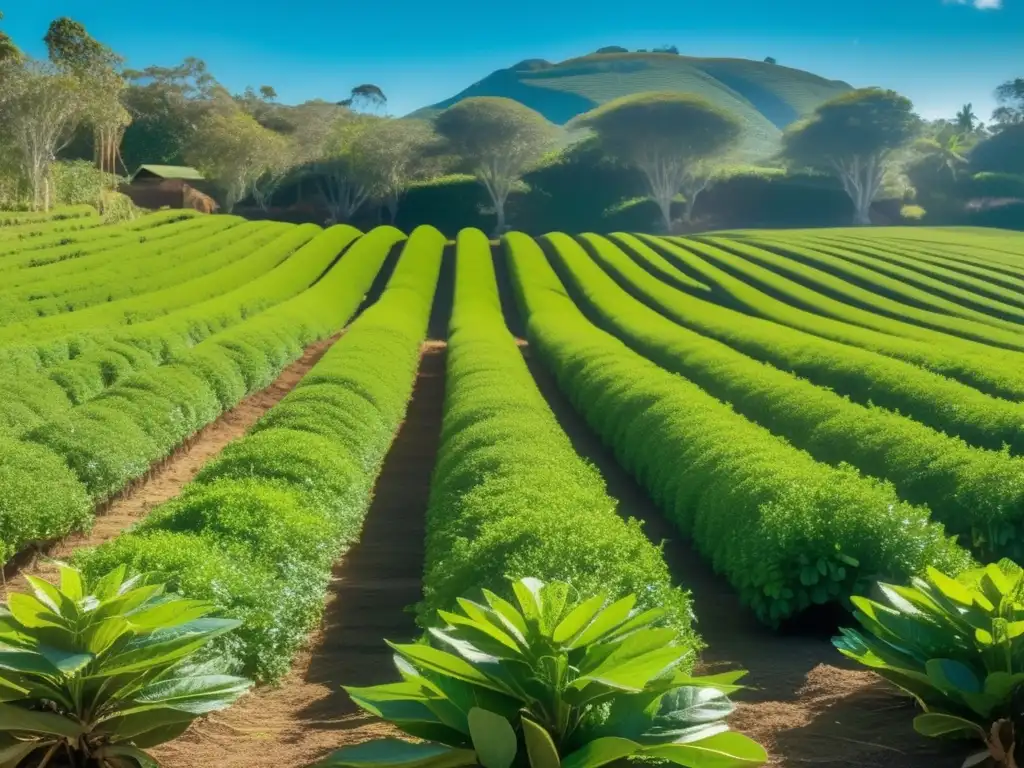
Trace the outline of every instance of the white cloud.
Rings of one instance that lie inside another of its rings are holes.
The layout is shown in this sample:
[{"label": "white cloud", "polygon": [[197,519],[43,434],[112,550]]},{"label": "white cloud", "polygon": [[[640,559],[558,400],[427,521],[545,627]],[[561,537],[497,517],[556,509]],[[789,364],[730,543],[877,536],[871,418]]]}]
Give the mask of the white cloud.
[{"label": "white cloud", "polygon": [[978,10],[1000,10],[1003,6],[1003,0],[943,0],[947,4],[971,5]]}]

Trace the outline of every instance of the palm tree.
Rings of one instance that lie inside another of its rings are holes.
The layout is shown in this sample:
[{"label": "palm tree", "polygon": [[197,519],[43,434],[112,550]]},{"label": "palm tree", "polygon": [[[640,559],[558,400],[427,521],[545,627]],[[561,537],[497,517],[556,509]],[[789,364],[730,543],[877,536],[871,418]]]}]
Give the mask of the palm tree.
[{"label": "palm tree", "polygon": [[959,169],[969,163],[965,155],[970,146],[966,136],[950,124],[931,138],[923,138],[916,141],[913,147],[928,158],[934,158],[938,169],[948,169],[955,181],[957,179]]},{"label": "palm tree", "polygon": [[956,124],[961,134],[969,134],[973,132],[975,128],[975,124],[978,119],[972,108],[972,103],[966,103],[956,115]]}]

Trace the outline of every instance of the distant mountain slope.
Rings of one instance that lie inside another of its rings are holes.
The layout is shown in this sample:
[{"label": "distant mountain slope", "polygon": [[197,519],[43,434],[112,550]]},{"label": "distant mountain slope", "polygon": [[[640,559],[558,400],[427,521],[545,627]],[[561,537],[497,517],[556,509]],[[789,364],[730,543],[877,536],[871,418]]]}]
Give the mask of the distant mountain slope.
[{"label": "distant mountain slope", "polygon": [[736,114],[746,126],[743,156],[750,158],[768,155],[775,150],[782,129],[823,102],[852,88],[845,82],[828,80],[804,71],[773,64],[741,59],[698,58],[658,53],[617,53],[591,55],[555,64],[542,60],[527,60],[515,66],[495,72],[451,98],[412,113],[411,117],[427,118],[463,99],[476,96],[501,96],[515,99],[543,114],[554,123],[562,124],[595,106],[623,95],[644,91],[663,90],[697,93]]}]

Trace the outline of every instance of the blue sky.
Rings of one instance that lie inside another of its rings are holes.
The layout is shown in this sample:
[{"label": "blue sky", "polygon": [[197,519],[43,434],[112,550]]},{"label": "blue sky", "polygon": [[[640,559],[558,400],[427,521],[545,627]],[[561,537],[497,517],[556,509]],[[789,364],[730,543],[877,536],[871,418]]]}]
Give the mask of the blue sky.
[{"label": "blue sky", "polygon": [[92,34],[127,57],[132,67],[175,63],[190,55],[205,59],[216,77],[234,91],[263,84],[273,85],[285,103],[317,97],[340,100],[354,84],[377,83],[389,97],[391,114],[401,114],[448,97],[491,72],[526,58],[566,59],[608,44],[632,48],[674,44],[686,55],[777,58],[780,63],[859,86],[881,85],[909,95],[925,117],[950,116],[963,102],[972,101],[979,116],[986,120],[994,105],[992,92],[999,82],[1024,75],[1024,0],[647,0],[646,4],[611,0],[517,0],[507,3],[478,0],[373,0],[352,5],[322,0],[264,1],[209,0],[199,3],[150,3],[128,0],[0,0],[6,19],[0,23],[21,47],[38,56],[45,53],[40,40],[52,18],[66,14],[84,23]]}]

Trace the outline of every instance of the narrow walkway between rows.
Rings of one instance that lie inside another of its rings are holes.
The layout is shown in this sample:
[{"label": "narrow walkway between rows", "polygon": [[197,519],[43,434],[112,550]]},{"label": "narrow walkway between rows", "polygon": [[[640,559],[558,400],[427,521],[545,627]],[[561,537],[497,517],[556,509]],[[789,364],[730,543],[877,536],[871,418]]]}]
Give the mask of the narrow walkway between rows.
[{"label": "narrow walkway between rows", "polygon": [[260,688],[231,708],[199,722],[180,739],[153,752],[165,768],[212,766],[219,768],[306,768],[341,746],[397,733],[354,707],[341,685],[372,685],[397,679],[391,653],[383,640],[408,641],[418,635],[413,615],[405,610],[422,598],[425,520],[431,478],[439,445],[444,401],[445,343],[428,341],[424,348],[414,393],[407,414],[384,463],[360,539],[336,567],[323,622],[278,688]]},{"label": "narrow walkway between rows", "polygon": [[51,561],[68,558],[76,549],[97,546],[116,536],[146,516],[156,506],[178,495],[186,484],[192,480],[202,467],[233,441],[242,437],[271,408],[287,395],[322,357],[340,336],[336,336],[310,345],[300,358],[287,367],[270,386],[248,397],[180,445],[170,456],[154,465],[149,472],[111,499],[97,507],[94,525],[89,533],[74,534],[63,540],[17,556],[4,568],[5,582],[0,588],[0,601],[6,600],[6,591],[24,591],[28,586],[24,576],[29,575],[52,579],[57,572]]},{"label": "narrow walkway between rows", "polygon": [[524,341],[521,348],[537,384],[578,453],[598,467],[622,514],[642,520],[647,536],[656,543],[664,541],[664,555],[675,583],[692,591],[698,630],[709,647],[702,652],[701,674],[745,667],[750,673],[744,682],[753,687],[733,697],[741,703],[731,721],[733,727],[764,744],[771,754],[771,765],[792,768],[817,764],[845,768],[959,768],[965,753],[959,746],[918,737],[911,728],[914,709],[909,699],[900,699],[873,674],[848,665],[828,640],[833,626],[774,632],[758,623],[727,582],[715,574],[705,560],[689,546],[572,407]]}]

